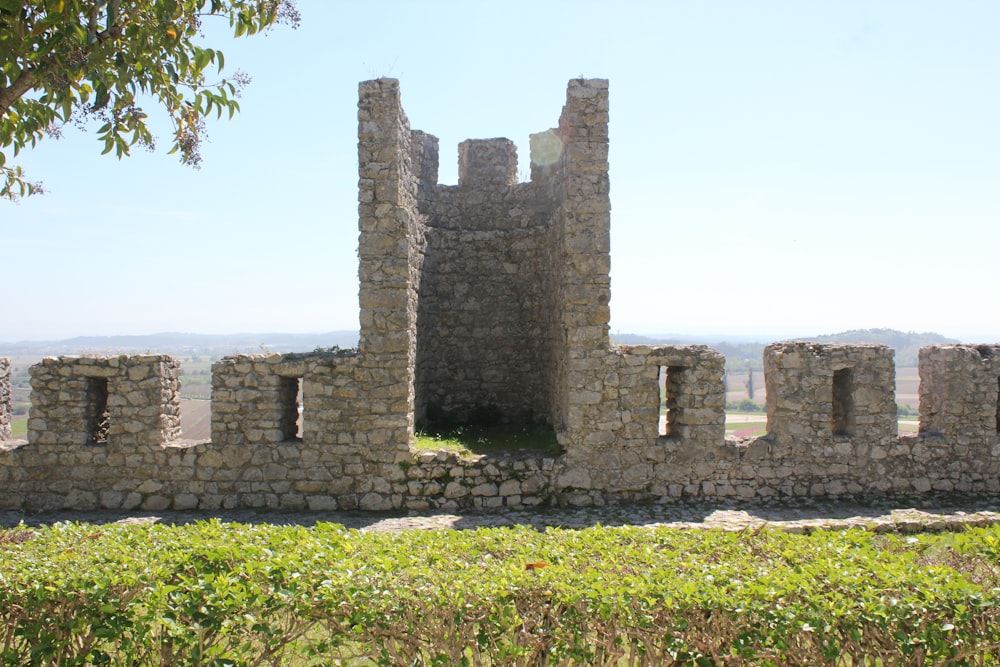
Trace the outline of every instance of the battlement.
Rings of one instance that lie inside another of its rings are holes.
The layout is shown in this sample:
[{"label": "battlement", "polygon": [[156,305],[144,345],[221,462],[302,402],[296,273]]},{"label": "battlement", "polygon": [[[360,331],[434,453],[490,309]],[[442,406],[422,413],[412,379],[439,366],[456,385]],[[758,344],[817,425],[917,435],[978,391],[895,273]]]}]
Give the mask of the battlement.
[{"label": "battlement", "polygon": [[493,139],[466,140],[459,145],[459,162],[458,183],[460,187],[493,188],[514,185],[517,181],[517,151],[515,143],[503,137]]},{"label": "battlement", "polygon": [[[358,102],[360,347],[350,354],[236,355],[219,360],[212,367],[211,440],[192,442],[180,433],[180,365],[166,354],[49,358],[31,368],[32,391],[27,440],[11,439],[10,364],[0,358],[0,509],[207,509],[243,507],[297,510],[492,507],[530,507],[542,504],[589,505],[632,500],[868,496],[933,492],[1000,493],[1000,345],[931,346],[920,351],[920,433],[897,435],[893,350],[879,345],[824,345],[792,341],[772,344],[764,352],[768,435],[743,441],[725,436],[724,357],[699,345],[610,346],[610,209],[608,167],[608,82],[600,79],[572,79],[556,127],[531,136],[531,181],[517,184],[517,150],[508,139],[469,140],[459,145],[459,185],[438,185],[438,139],[409,127],[395,79],[361,82]],[[487,456],[413,450],[413,431],[427,425],[524,424],[552,430],[563,452],[556,456],[514,451]]]},{"label": "battlement", "polygon": [[48,358],[30,368],[32,388],[30,418],[28,424],[28,442],[44,445],[103,445],[112,440],[123,447],[166,445],[180,435],[179,382],[179,363],[167,355],[120,355],[107,357],[93,356]]},{"label": "battlement", "polygon": [[[258,507],[293,510],[529,506],[547,503],[583,505],[624,499],[735,498],[874,496],[939,491],[977,493],[1000,491],[1000,369],[992,364],[999,346],[932,346],[920,351],[920,434],[900,436],[896,434],[892,350],[880,345],[827,345],[786,341],[765,348],[768,435],[744,441],[725,437],[724,358],[706,346],[632,346],[609,350],[597,382],[574,394],[569,420],[584,427],[559,433],[567,451],[557,458],[518,453],[487,457],[411,451],[407,434],[387,432],[377,415],[387,414],[388,404],[369,399],[362,359],[355,354],[235,355],[213,364],[212,440],[192,443],[178,437],[177,362],[163,355],[50,358],[33,367],[31,421],[28,440],[0,442],[0,508],[163,509]],[[0,396],[9,396],[9,372],[0,375]],[[9,406],[0,405],[0,415],[10,415]]]}]

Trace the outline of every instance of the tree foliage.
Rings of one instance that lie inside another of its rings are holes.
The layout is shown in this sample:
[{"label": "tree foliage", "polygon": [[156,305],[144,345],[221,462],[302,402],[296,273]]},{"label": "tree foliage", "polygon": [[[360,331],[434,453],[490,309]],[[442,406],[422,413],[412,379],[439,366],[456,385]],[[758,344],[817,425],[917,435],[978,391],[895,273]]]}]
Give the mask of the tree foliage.
[{"label": "tree foliage", "polygon": [[97,135],[104,145],[104,152],[126,157],[133,146],[153,148],[156,142],[143,107],[153,105],[166,112],[172,126],[171,150],[186,164],[197,167],[200,162],[199,148],[206,116],[231,116],[240,109],[236,97],[248,78],[239,72],[227,78],[221,75],[224,65],[223,53],[203,44],[202,22],[215,18],[228,21],[236,37],[254,35],[280,23],[298,26],[299,16],[293,0],[0,0],[0,198],[14,199],[41,191],[40,184],[28,181],[20,167],[8,164],[8,159],[48,135],[57,135],[64,124],[100,123]]}]

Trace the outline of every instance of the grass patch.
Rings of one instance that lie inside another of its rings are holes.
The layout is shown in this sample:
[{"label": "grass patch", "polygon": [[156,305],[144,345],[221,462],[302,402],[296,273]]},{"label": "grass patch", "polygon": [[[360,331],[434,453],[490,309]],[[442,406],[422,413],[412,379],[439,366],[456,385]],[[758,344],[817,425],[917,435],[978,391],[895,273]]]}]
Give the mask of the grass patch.
[{"label": "grass patch", "polygon": [[854,530],[793,535],[771,530],[701,531],[633,527],[535,531],[527,527],[465,531],[362,533],[323,523],[312,528],[211,522],[181,526],[57,524],[47,528],[0,530],[0,664],[554,665],[941,665],[996,665],[1000,642],[1000,529],[994,527],[940,535],[890,535]]},{"label": "grass patch", "polygon": [[27,434],[27,425],[28,417],[20,417],[12,420],[11,422],[12,438],[25,438]]},{"label": "grass patch", "polygon": [[414,449],[422,451],[450,450],[465,454],[481,454],[502,451],[529,451],[537,453],[555,455],[561,453],[554,431],[550,427],[505,425],[486,426],[474,425],[463,425],[445,428],[430,428],[421,430],[414,434]]},{"label": "grass patch", "polygon": [[726,430],[728,431],[750,429],[748,428],[761,429],[766,429],[766,422],[732,422],[726,421]]}]

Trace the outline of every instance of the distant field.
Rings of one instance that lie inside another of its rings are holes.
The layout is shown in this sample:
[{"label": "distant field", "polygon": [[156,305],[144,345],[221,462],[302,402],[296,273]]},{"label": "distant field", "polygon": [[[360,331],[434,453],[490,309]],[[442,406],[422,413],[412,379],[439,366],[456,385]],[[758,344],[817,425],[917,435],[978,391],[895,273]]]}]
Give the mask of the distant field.
[{"label": "distant field", "polygon": [[211,412],[210,408],[211,402],[207,400],[199,400],[183,399],[180,401],[181,415],[182,438],[190,440],[202,440],[211,438],[211,427],[210,422]]},{"label": "distant field", "polygon": [[25,438],[27,433],[27,417],[20,417],[12,420],[11,425],[13,438]]},{"label": "distant field", "polygon": [[903,367],[897,368],[896,375],[896,403],[903,405],[909,405],[915,412],[919,404],[919,375],[917,367]]},{"label": "distant field", "polygon": [[739,438],[756,437],[766,435],[766,418],[763,418],[759,421],[734,421],[732,417],[741,417],[744,415],[731,415],[727,414],[726,430],[726,434]]}]

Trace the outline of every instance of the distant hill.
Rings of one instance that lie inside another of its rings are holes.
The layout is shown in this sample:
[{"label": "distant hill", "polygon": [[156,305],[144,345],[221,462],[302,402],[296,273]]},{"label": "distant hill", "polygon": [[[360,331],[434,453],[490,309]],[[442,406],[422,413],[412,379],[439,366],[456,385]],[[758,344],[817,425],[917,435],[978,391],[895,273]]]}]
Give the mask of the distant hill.
[{"label": "distant hill", "polygon": [[[617,344],[707,344],[725,355],[729,370],[762,369],[763,350],[767,343],[777,339],[765,341],[759,340],[766,337],[733,336],[721,341],[701,336],[686,336],[673,334],[655,335],[616,334],[612,337]],[[955,344],[961,342],[935,333],[914,333],[882,328],[878,329],[852,330],[833,334],[794,339],[823,343],[872,343],[888,345],[895,350],[895,363],[897,367],[917,366],[919,348],[927,345],[940,344]]]},{"label": "distant hill", "polygon": [[[272,352],[308,352],[320,347],[338,346],[344,348],[357,347],[359,332],[344,330],[323,333],[307,334],[270,333],[202,334],[169,332],[147,335],[78,337],[55,341],[29,341],[0,344],[0,356],[40,356],[94,353],[139,353],[150,352],[170,354],[175,356],[206,355],[213,359],[235,353]],[[614,342],[621,344],[707,344],[726,356],[729,370],[761,369],[763,349],[773,338],[761,336],[730,336],[723,340],[718,336],[689,336],[677,334],[619,334],[612,335]],[[897,366],[916,366],[919,347],[932,344],[951,344],[960,342],[935,333],[904,332],[890,329],[865,329],[798,339],[826,343],[880,343],[895,348]]]},{"label": "distant hill", "polygon": [[713,345],[720,340],[727,340],[739,343],[761,343],[776,340],[773,336],[767,336],[758,334],[740,335],[700,334],[696,335],[688,334],[645,334],[615,333],[610,336],[614,343],[628,345],[651,344],[700,344]]},{"label": "distant hill", "polygon": [[897,367],[917,366],[918,362],[918,354],[920,347],[937,344],[958,344],[959,340],[947,338],[939,334],[927,332],[923,333],[906,332],[890,329],[864,329],[814,337],[805,340],[823,343],[874,343],[887,345],[895,350],[895,363]]}]

